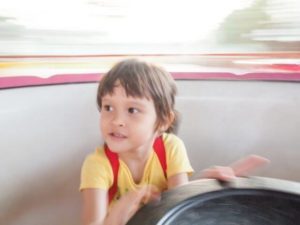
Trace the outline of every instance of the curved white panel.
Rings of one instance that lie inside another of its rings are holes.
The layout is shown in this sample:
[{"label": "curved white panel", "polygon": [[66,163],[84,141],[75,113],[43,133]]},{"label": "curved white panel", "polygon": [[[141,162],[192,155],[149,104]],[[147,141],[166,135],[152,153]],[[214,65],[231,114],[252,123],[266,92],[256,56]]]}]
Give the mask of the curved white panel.
[{"label": "curved white panel", "polygon": [[[0,90],[0,139],[1,163],[0,180],[1,184],[0,203],[0,221],[7,225],[51,225],[55,224],[74,225],[80,225],[80,194],[78,190],[81,164],[85,156],[102,142],[98,127],[98,111],[96,105],[96,95],[97,83],[91,84],[78,84],[58,85]],[[300,83],[293,82],[232,81],[177,81],[179,88],[179,95],[177,99],[177,107],[182,115],[179,131],[179,136],[184,139],[194,168],[198,171],[211,165],[227,165],[235,160],[248,154],[259,154],[270,159],[272,163],[266,168],[258,171],[257,175],[300,181],[300,167],[298,163],[300,156]]]}]

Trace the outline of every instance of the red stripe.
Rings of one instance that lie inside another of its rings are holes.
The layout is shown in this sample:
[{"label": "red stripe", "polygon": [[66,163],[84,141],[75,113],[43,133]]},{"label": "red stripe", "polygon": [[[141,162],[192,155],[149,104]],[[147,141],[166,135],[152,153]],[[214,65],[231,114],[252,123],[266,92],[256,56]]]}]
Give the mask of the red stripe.
[{"label": "red stripe", "polygon": [[163,170],[165,178],[167,179],[167,166],[166,157],[166,153],[163,141],[162,136],[161,136],[157,138],[156,139],[153,146],[154,150],[155,151],[157,155]]},{"label": "red stripe", "polygon": [[113,183],[109,190],[109,202],[111,202],[112,201],[114,197],[117,192],[118,188],[117,181],[118,178],[119,164],[118,154],[115,153],[110,150],[106,144],[105,147],[105,153],[110,162],[113,174]]},{"label": "red stripe", "polygon": [[[29,86],[52,85],[56,84],[77,83],[94,83],[98,82],[103,74],[99,73],[91,73],[87,74],[65,74],[52,76],[48,78],[44,78],[33,76],[27,76],[5,77],[0,77],[0,88],[5,88],[24,87]],[[278,81],[300,81],[300,72],[290,73],[248,73],[240,75],[237,75],[233,73],[209,72],[171,72],[172,76],[177,80],[255,80]]]}]

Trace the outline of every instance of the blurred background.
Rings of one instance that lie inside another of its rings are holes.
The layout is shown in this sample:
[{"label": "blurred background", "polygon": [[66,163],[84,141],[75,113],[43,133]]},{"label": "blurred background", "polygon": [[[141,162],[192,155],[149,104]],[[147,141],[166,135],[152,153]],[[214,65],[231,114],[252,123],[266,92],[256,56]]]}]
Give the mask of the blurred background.
[{"label": "blurred background", "polygon": [[81,165],[86,155],[103,142],[98,126],[99,114],[96,104],[97,83],[102,73],[107,71],[115,62],[128,57],[137,57],[161,64],[175,76],[179,91],[177,106],[182,118],[178,135],[184,140],[195,172],[213,165],[227,165],[246,155],[257,154],[267,157],[272,161],[270,166],[259,171],[257,175],[300,182],[300,116],[300,0],[292,0],[143,0],[0,0],[0,140],[1,162],[0,225],[79,225],[81,209],[79,186]]},{"label": "blurred background", "polygon": [[6,76],[20,74],[44,76],[69,72],[99,72],[106,71],[112,63],[118,60],[117,55],[132,55],[147,56],[166,65],[171,70],[198,71],[205,70],[244,69],[252,71],[259,69],[265,71],[275,70],[284,71],[299,71],[300,63],[300,0],[228,0],[224,1],[212,0],[208,1],[190,0],[91,0],[53,0],[49,1],[33,0],[22,1],[16,0],[1,0],[0,13],[0,76]]}]

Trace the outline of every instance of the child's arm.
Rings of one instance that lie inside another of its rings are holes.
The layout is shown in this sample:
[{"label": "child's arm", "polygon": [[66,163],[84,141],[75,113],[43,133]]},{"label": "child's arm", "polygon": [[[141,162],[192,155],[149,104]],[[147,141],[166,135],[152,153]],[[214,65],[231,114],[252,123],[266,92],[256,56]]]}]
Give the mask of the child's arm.
[{"label": "child's arm", "polygon": [[145,186],[137,190],[129,192],[123,196],[116,202],[112,206],[108,211],[107,204],[107,191],[99,189],[86,189],[82,191],[83,199],[83,225],[125,225],[141,206],[151,201],[159,199],[160,194],[156,188],[152,186]]},{"label": "child's arm", "polygon": [[173,189],[171,188],[177,187],[184,184],[188,183],[189,181],[187,173],[180,173],[175,175],[174,175],[168,178],[168,189]]},{"label": "child's arm", "polygon": [[156,201],[160,199],[160,194],[158,190],[158,189],[153,186],[149,185],[145,186],[144,186],[139,189],[135,191],[131,191],[124,195],[111,207],[103,225],[125,225],[129,220],[140,208],[142,206],[147,203],[152,201]]},{"label": "child's arm", "polygon": [[83,206],[82,210],[83,214],[82,217],[83,221],[83,225],[88,225],[97,224],[101,225],[102,224],[107,213],[107,191],[102,189],[86,189],[82,190],[82,196]]},{"label": "child's arm", "polygon": [[217,166],[206,169],[202,171],[202,178],[213,178],[225,181],[228,181],[238,176],[246,176],[258,168],[267,164],[271,161],[261,156],[255,155],[250,155],[245,158],[241,159],[226,167]]}]

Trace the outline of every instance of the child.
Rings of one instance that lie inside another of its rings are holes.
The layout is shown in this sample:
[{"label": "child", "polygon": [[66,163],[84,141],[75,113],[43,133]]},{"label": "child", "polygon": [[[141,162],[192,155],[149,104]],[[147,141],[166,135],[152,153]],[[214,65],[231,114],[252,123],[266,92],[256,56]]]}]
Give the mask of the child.
[{"label": "child", "polygon": [[[175,102],[176,88],[175,82],[169,73],[157,66],[133,59],[129,59],[120,62],[113,67],[101,80],[98,88],[97,101],[100,112],[100,127],[105,144],[87,157],[82,167],[80,188],[83,198],[83,215],[84,225],[124,225],[141,205],[158,198],[160,192],[188,183],[188,177],[193,171],[184,144],[176,135],[172,134],[176,120]],[[227,180],[235,176],[234,170],[229,167],[215,167],[204,171],[204,177]],[[250,164],[260,161],[252,160]],[[242,168],[238,175],[244,173]],[[250,169],[244,168],[244,172]]]}]

